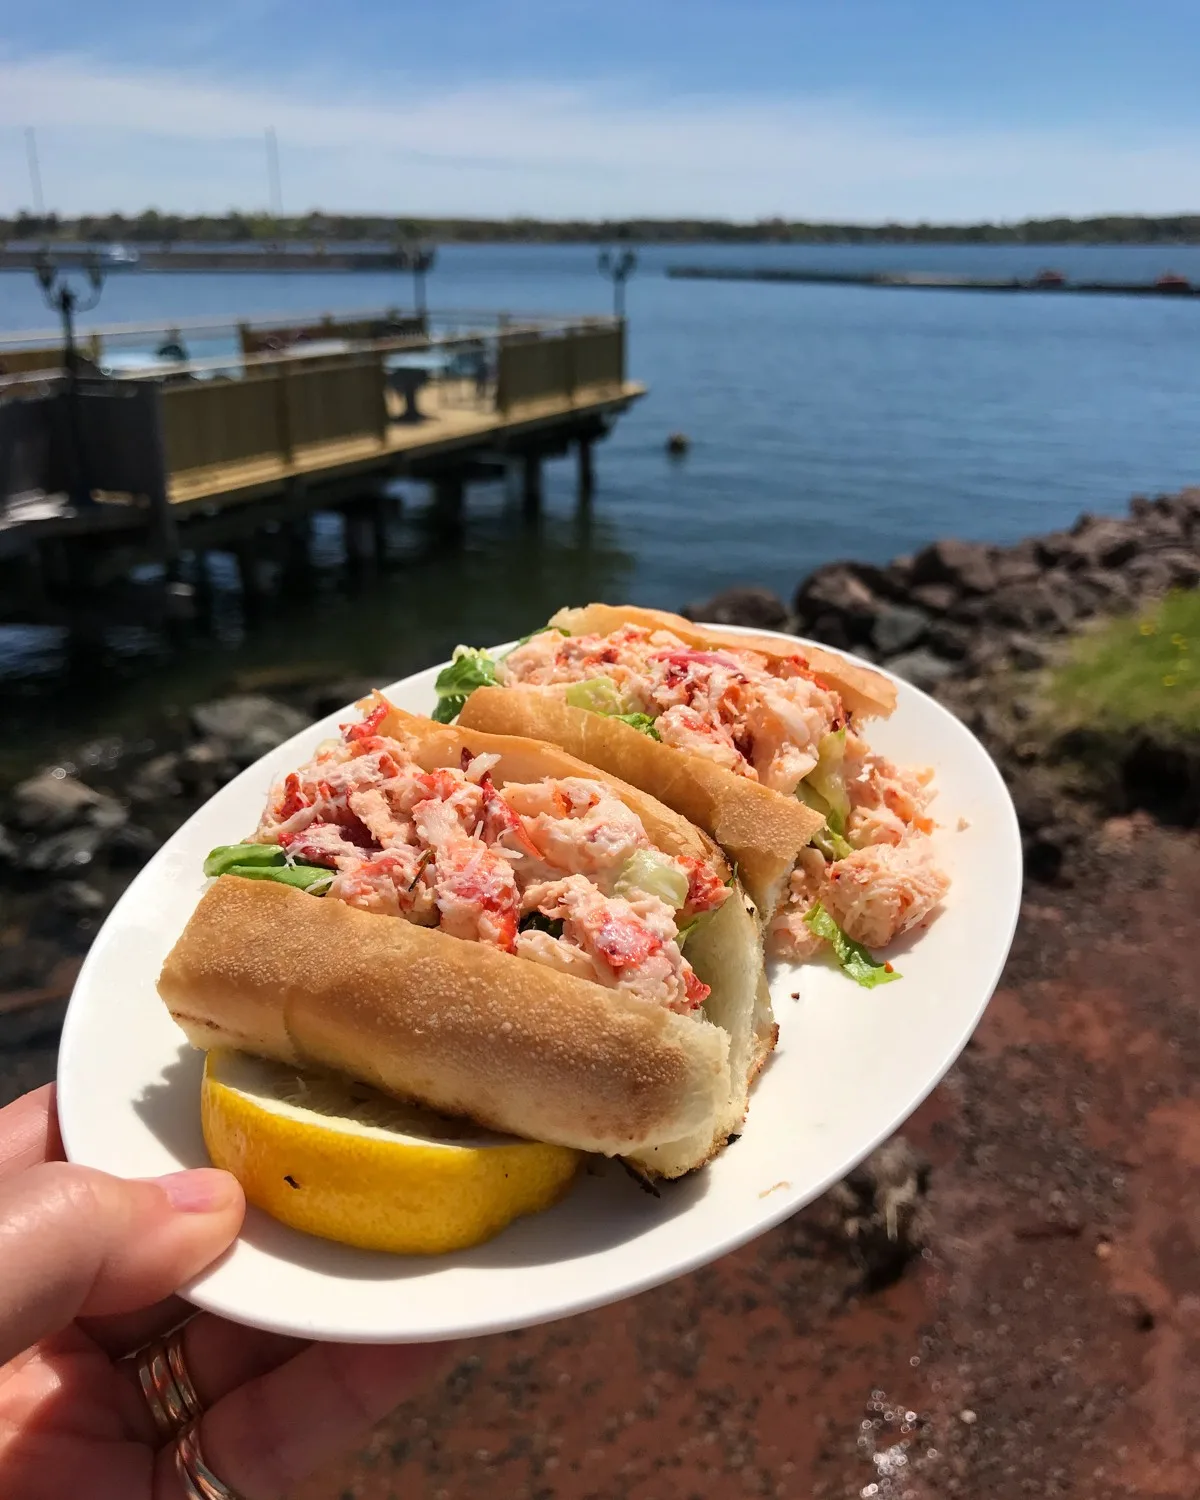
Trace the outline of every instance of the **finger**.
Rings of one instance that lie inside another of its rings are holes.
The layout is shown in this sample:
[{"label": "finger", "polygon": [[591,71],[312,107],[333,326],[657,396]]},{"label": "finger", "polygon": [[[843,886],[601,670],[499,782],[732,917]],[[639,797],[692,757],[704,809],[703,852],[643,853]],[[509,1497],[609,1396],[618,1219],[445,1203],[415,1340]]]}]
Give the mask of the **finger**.
[{"label": "finger", "polygon": [[[450,1352],[446,1346],[378,1346],[315,1344],[282,1367],[238,1389],[216,1404],[202,1419],[201,1440],[206,1462],[215,1474],[244,1500],[275,1500],[320,1466],[354,1447],[383,1417],[425,1385]],[[173,1446],[158,1454],[156,1500],[179,1500],[184,1491],[176,1473]]]},{"label": "finger", "polygon": [[54,1163],[37,1166],[0,1185],[0,1264],[5,1268],[0,1287],[0,1364],[35,1341],[61,1329],[77,1316],[119,1313],[153,1304],[172,1292],[219,1256],[236,1236],[245,1210],[241,1188],[230,1175],[210,1168],[178,1173],[152,1181],[125,1181],[84,1167]]},{"label": "finger", "polygon": [[42,1162],[62,1160],[64,1155],[58,1128],[55,1104],[55,1084],[48,1084],[23,1096],[0,1110],[0,1181]]},{"label": "finger", "polygon": [[[115,1360],[130,1355],[186,1324],[184,1354],[198,1390],[209,1404],[237,1384],[280,1364],[306,1347],[310,1340],[274,1334],[234,1324],[210,1314],[196,1313],[194,1307],[181,1298],[171,1297],[143,1311],[112,1317],[80,1320],[88,1335]],[[252,1363],[243,1369],[241,1349],[265,1351],[245,1355]],[[227,1365],[237,1373],[237,1379],[223,1374]]]},{"label": "finger", "polygon": [[118,1359],[139,1349],[154,1339],[165,1335],[195,1314],[194,1306],[179,1297],[171,1296],[144,1309],[106,1317],[84,1318],[80,1321],[86,1332],[111,1358]]},{"label": "finger", "polygon": [[184,1359],[201,1402],[207,1409],[230,1392],[279,1368],[310,1347],[309,1341],[242,1327],[210,1315],[199,1315],[185,1330],[183,1345]]},{"label": "finger", "polygon": [[[310,1346],[307,1341],[239,1326],[208,1314],[199,1314],[186,1324],[181,1334],[181,1350],[185,1367],[201,1406],[207,1409],[230,1392],[274,1370]],[[117,1367],[137,1398],[128,1405],[134,1434],[157,1447],[161,1439],[142,1388],[137,1360],[123,1360]]]}]

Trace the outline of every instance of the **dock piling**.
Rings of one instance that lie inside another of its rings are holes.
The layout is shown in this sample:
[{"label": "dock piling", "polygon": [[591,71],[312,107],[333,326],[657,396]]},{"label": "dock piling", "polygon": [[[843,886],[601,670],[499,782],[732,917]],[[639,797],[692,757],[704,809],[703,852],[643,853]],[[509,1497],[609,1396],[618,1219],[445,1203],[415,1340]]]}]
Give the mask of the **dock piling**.
[{"label": "dock piling", "polygon": [[256,616],[260,613],[263,600],[261,580],[258,564],[257,535],[237,539],[231,548],[238,576],[244,614],[248,617]]},{"label": "dock piling", "polygon": [[535,517],[540,513],[543,495],[542,468],[541,454],[527,451],[522,460],[522,504],[526,516]]},{"label": "dock piling", "polygon": [[594,491],[595,478],[594,473],[593,448],[591,439],[580,437],[577,446],[577,463],[578,497],[581,504],[586,504],[591,501]]},{"label": "dock piling", "polygon": [[448,471],[437,476],[433,482],[433,503],[432,514],[435,528],[442,533],[455,533],[462,527],[465,495],[465,484],[460,471]]},{"label": "dock piling", "polygon": [[283,587],[287,591],[305,592],[308,587],[313,567],[312,546],[312,511],[304,510],[291,517],[284,525],[284,546],[282,576]]}]

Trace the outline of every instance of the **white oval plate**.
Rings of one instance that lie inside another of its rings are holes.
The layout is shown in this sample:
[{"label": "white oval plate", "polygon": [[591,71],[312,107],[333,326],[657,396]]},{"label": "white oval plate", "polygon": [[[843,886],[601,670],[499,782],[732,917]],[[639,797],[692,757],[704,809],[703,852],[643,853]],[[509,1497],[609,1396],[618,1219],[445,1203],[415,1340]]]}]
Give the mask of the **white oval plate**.
[{"label": "white oval plate", "polygon": [[[651,1198],[615,1164],[604,1163],[553,1210],[519,1222],[481,1248],[437,1258],[400,1258],[354,1250],[293,1232],[251,1208],[237,1244],[184,1293],[198,1306],[247,1324],[315,1339],[381,1342],[438,1340],[496,1332],[548,1321],[626,1297],[698,1267],[749,1241],[817,1197],[897,1128],[933,1088],[969,1039],[999,978],[1019,912],[1021,849],[1013,807],[994,764],[967,729],[924,693],[898,681],[899,703],[891,720],[870,725],[871,744],[898,762],[936,767],[939,855],[954,881],[944,908],[928,928],[897,943],[891,954],[904,979],[871,992],[822,963],[776,968],[771,987],[780,1033],[779,1046],[754,1093],[744,1134],[710,1166]],[[148,1176],[208,1163],[198,1120],[202,1055],[190,1049],[156,994],[155,976],[206,885],[200,869],[209,848],[241,838],[257,824],[271,781],[301,762],[352,713],[345,709],[302,732],[236,777],[189,820],[137,876],[106,922],[83,965],[68,1012],[59,1057],[59,1112],[69,1159],[124,1176]],[[386,689],[393,701],[415,713],[434,706],[435,667]]]}]

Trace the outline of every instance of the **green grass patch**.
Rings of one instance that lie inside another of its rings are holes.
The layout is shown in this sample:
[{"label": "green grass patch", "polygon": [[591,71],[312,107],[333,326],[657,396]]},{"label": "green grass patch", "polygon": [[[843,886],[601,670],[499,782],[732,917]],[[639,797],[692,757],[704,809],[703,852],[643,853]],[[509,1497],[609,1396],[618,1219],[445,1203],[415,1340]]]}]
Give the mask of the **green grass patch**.
[{"label": "green grass patch", "polygon": [[1136,616],[1117,618],[1075,639],[1065,660],[1049,674],[1046,686],[1046,705],[1060,730],[1076,727],[1118,731],[1153,725],[1185,735],[1200,733],[1200,591],[1173,592],[1157,605]]}]

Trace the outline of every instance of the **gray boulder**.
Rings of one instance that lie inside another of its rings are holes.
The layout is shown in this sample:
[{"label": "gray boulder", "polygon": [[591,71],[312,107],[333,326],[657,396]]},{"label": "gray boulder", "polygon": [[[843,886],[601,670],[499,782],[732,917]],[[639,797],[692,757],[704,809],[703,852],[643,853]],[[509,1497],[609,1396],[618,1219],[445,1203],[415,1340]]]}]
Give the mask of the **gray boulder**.
[{"label": "gray boulder", "polygon": [[1068,565],[1077,568],[1120,568],[1138,553],[1140,545],[1136,529],[1127,522],[1116,519],[1085,516],[1081,518],[1073,534],[1073,545],[1064,558]]},{"label": "gray boulder", "polygon": [[1052,649],[1044,639],[1015,631],[1008,639],[1007,646],[1009,660],[1014,668],[1021,671],[1036,671],[1046,666],[1052,655]]},{"label": "gray boulder", "polygon": [[85,881],[68,879],[56,882],[46,890],[46,898],[55,908],[66,916],[76,918],[93,916],[103,911],[109,904],[102,891]]},{"label": "gray boulder", "polygon": [[752,586],[738,586],[722,590],[706,602],[695,602],[685,605],[680,612],[688,620],[784,631],[789,623],[789,613],[783,601],[768,588]]},{"label": "gray boulder", "polygon": [[1184,549],[1172,548],[1167,550],[1145,552],[1132,559],[1123,571],[1123,575],[1129,584],[1135,598],[1146,600],[1159,598],[1175,587],[1190,587],[1200,579],[1200,571],[1195,554]]},{"label": "gray boulder", "polygon": [[1035,546],[1031,540],[1026,540],[1013,547],[1000,550],[994,555],[993,562],[997,587],[1002,588],[1014,584],[1029,582],[1040,576],[1042,567],[1035,554]]},{"label": "gray boulder", "polygon": [[914,559],[911,574],[913,584],[948,584],[958,592],[987,593],[996,586],[996,577],[992,554],[994,549],[986,544],[945,537],[935,542],[918,553]]},{"label": "gray boulder", "polygon": [[105,831],[115,828],[125,822],[126,814],[120,803],[113,797],[88,786],[60,769],[42,771],[18,785],[12,794],[10,805],[10,820],[15,826],[28,832],[46,834],[83,825]]},{"label": "gray boulder", "polygon": [[973,638],[973,633],[967,626],[943,619],[931,621],[925,635],[923,644],[936,655],[952,662],[961,662],[968,656]]},{"label": "gray boulder", "polygon": [[959,600],[960,596],[955,587],[947,583],[929,583],[915,585],[911,590],[911,599],[933,615],[941,615],[949,612]]},{"label": "gray boulder", "polygon": [[134,773],[127,786],[127,794],[131,801],[141,803],[166,801],[181,794],[182,787],[179,775],[179,756],[171,751],[150,759]]},{"label": "gray boulder", "polygon": [[[815,630],[816,622],[839,621],[846,645],[869,639],[872,624],[884,601],[878,586],[889,589],[890,585],[880,569],[851,562],[833,562],[818,569],[800,583],[794,602],[795,613],[803,626]],[[832,635],[827,626],[824,639]]]},{"label": "gray boulder", "polygon": [[205,740],[189,746],[177,757],[176,772],[181,784],[193,793],[203,793],[223,784],[236,774],[237,764],[222,742]]},{"label": "gray boulder", "polygon": [[63,829],[37,841],[22,851],[21,862],[24,869],[38,873],[55,874],[71,874],[91,864],[105,839],[105,831],[85,823],[74,827]]},{"label": "gray boulder", "polygon": [[928,693],[955,673],[955,667],[925,648],[919,648],[895,657],[886,663],[888,669],[914,686]]},{"label": "gray boulder", "polygon": [[930,622],[929,617],[925,612],[909,606],[884,604],[874,619],[871,631],[871,641],[884,658],[902,652],[915,645],[924,637]]},{"label": "gray boulder", "polygon": [[228,697],[198,707],[192,711],[193,727],[206,739],[218,742],[238,765],[248,765],[305,727],[308,721],[298,710],[263,695],[247,694]]},{"label": "gray boulder", "polygon": [[1033,582],[1012,586],[998,591],[987,600],[983,618],[988,624],[1033,633],[1040,631],[1060,633],[1069,629],[1079,611],[1075,600],[1061,587],[1057,587],[1049,575]]}]

